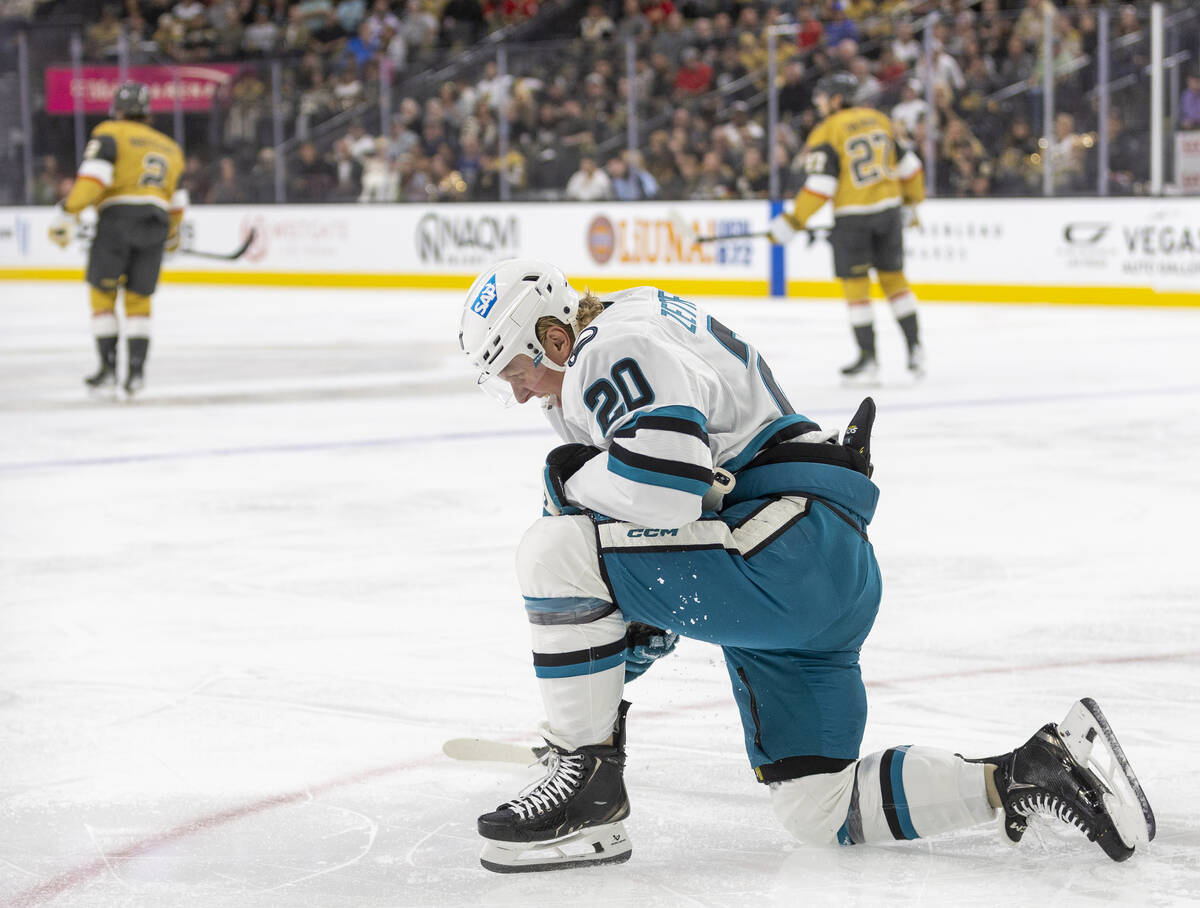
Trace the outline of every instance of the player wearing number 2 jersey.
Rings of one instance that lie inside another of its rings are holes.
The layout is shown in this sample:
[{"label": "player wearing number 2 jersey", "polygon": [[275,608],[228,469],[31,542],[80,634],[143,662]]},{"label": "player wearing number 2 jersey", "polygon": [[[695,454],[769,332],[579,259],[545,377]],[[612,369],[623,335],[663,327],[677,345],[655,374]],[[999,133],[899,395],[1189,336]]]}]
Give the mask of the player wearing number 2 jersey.
[{"label": "player wearing number 2 jersey", "polygon": [[85,381],[92,390],[106,393],[115,389],[118,333],[115,305],[118,290],[123,281],[125,322],[128,351],[128,374],[123,387],[130,396],[141,389],[150,333],[151,297],[157,286],[164,250],[176,244],[187,193],[176,188],[183,170],[183,155],[177,143],[145,122],[149,114],[149,91],[145,85],[128,81],[119,87],[113,99],[110,119],[99,124],[92,132],[72,189],[62,205],[62,214],[51,229],[51,239],[65,246],[70,240],[75,215],[94,204],[99,214],[85,278],[90,286],[93,331],[100,358],[100,369]]},{"label": "player wearing number 2 jersey", "polygon": [[[545,515],[526,532],[517,551],[518,575],[533,641],[533,664],[545,705],[546,775],[537,785],[478,819],[485,867],[501,873],[625,861],[632,850],[623,822],[631,808],[624,782],[626,686],[685,637],[720,646],[741,718],[747,755],[758,780],[769,785],[776,811],[786,828],[805,842],[850,844],[915,838],[991,820],[1003,806],[1009,839],[1020,839],[1030,805],[1064,804],[1115,860],[1128,857],[1147,829],[1118,832],[1104,807],[1078,791],[1098,784],[1091,776],[1072,776],[1052,724],[1015,752],[975,762],[935,748],[905,746],[859,757],[867,707],[858,654],[878,610],[882,581],[867,531],[877,502],[869,449],[875,404],[865,400],[841,439],[795,411],[758,348],[698,305],[651,286],[581,299],[557,267],[537,260],[510,260],[485,271],[469,290],[460,325],[459,343],[477,371],[477,384],[509,402],[539,399],[563,443],[550,452],[543,467]],[[1091,719],[1072,712],[1074,734]]]},{"label": "player wearing number 2 jersey", "polygon": [[916,299],[905,278],[902,227],[916,223],[915,205],[924,199],[922,164],[914,153],[897,145],[889,118],[874,109],[850,106],[858,84],[851,74],[839,73],[823,78],[814,89],[814,101],[824,119],[810,132],[803,153],[805,180],[791,211],[780,214],[771,223],[769,232],[773,242],[786,243],[826,202],[833,202],[834,227],[830,235],[836,276],[841,280],[860,357],[841,372],[850,380],[873,382],[878,374],[870,290],[870,271],[874,267],[882,289],[903,332],[908,352],[908,369],[916,376],[923,374],[924,358],[919,338]]}]

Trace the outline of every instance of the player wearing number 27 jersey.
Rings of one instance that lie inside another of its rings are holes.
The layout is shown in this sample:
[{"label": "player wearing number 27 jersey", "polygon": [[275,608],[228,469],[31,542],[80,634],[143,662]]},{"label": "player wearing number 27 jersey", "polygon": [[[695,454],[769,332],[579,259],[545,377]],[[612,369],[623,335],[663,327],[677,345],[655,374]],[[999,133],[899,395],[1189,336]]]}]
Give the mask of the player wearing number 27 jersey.
[{"label": "player wearing number 27 jersey", "polygon": [[149,89],[140,83],[125,83],[117,89],[112,106],[112,119],[100,123],[91,134],[72,189],[62,205],[63,218],[51,228],[51,238],[63,245],[70,241],[70,218],[93,204],[99,213],[85,278],[90,286],[93,331],[100,356],[100,370],[85,381],[95,391],[115,390],[118,330],[115,307],[118,290],[124,284],[124,305],[129,369],[124,388],[131,395],[141,389],[150,333],[151,297],[157,287],[164,249],[177,243],[179,225],[187,200],[185,191],[177,189],[184,162],[182,151],[174,141],[149,125]]},{"label": "player wearing number 27 jersey", "polygon": [[897,143],[890,120],[877,110],[850,105],[858,85],[852,74],[838,73],[823,78],[814,89],[814,101],[824,119],[809,133],[803,153],[805,180],[791,211],[782,213],[771,222],[769,233],[775,243],[785,242],[828,202],[833,206],[834,226],[830,234],[835,274],[841,281],[859,354],[858,360],[841,371],[848,380],[871,383],[877,378],[876,349],[870,293],[872,268],[903,332],[908,352],[908,367],[914,376],[923,375],[924,357],[919,338],[916,301],[904,274],[903,226],[916,222],[915,205],[925,198],[922,165],[914,152]]}]

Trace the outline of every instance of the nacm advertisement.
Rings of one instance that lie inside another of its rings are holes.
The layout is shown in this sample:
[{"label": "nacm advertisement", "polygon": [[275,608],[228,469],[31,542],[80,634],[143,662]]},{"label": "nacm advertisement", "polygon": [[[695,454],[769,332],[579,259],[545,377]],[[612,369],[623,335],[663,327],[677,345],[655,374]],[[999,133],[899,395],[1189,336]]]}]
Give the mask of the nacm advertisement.
[{"label": "nacm advertisement", "polygon": [[[766,228],[766,202],[681,203],[457,205],[200,206],[188,211],[183,243],[196,251],[225,254],[254,237],[244,256],[235,262],[184,254],[173,255],[166,264],[165,279],[203,280],[206,271],[222,282],[299,283],[312,274],[314,284],[464,286],[489,263],[508,256],[549,258],[575,278],[603,289],[610,284],[692,282],[693,292],[766,294],[771,271],[771,246],[763,239],[743,236]],[[1003,200],[931,200],[920,206],[921,225],[906,231],[907,272],[913,283],[946,287],[970,297],[970,287],[1023,288],[1012,299],[1034,300],[1037,288],[1115,288],[1174,293],[1179,303],[1200,292],[1200,198],[1171,199]],[[87,228],[65,251],[51,244],[47,236],[52,208],[0,209],[0,276],[63,278],[66,269],[83,268],[89,237]],[[837,296],[829,246],[821,229],[797,236],[785,251],[787,280],[811,283],[810,294]],[[827,211],[813,220],[828,225]]]}]

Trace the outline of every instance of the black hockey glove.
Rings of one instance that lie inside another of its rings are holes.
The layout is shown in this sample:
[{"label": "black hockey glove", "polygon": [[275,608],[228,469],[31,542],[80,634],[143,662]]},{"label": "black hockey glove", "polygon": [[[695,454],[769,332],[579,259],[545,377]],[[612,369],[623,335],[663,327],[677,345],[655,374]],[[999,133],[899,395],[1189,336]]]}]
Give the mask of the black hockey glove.
[{"label": "black hockey glove", "polygon": [[844,433],[842,445],[851,451],[856,461],[855,467],[869,478],[873,475],[870,448],[870,438],[876,412],[876,405],[872,398],[867,397],[861,403]]},{"label": "black hockey glove", "polygon": [[568,501],[564,490],[565,484],[588,460],[601,453],[601,449],[591,445],[572,443],[554,448],[547,456],[543,474],[544,487],[543,510],[545,516],[562,516],[582,513],[582,509]]},{"label": "black hockey glove", "polygon": [[671,652],[677,644],[679,637],[678,633],[638,622],[630,622],[627,626],[625,661],[625,684],[641,676],[655,661]]}]

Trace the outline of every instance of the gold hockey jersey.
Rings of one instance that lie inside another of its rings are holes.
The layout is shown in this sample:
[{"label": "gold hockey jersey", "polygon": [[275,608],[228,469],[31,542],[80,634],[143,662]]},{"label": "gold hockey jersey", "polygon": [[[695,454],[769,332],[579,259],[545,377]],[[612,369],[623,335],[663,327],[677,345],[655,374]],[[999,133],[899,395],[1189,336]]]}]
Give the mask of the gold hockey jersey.
[{"label": "gold hockey jersey", "polygon": [[104,121],[94,129],[85,149],[83,160],[77,172],[76,187],[87,181],[93,181],[102,187],[98,197],[92,192],[77,193],[73,190],[64,208],[73,213],[93,202],[99,211],[117,204],[155,205],[169,212],[181,211],[186,204],[185,192],[177,189],[184,165],[183,153],[175,141],[142,121],[121,119]]},{"label": "gold hockey jersey", "polygon": [[890,120],[885,114],[869,108],[852,107],[836,111],[816,126],[808,137],[803,154],[805,181],[801,194],[808,192],[832,201],[835,215],[865,214],[920,201],[925,197],[920,159],[910,150],[898,147]]}]

